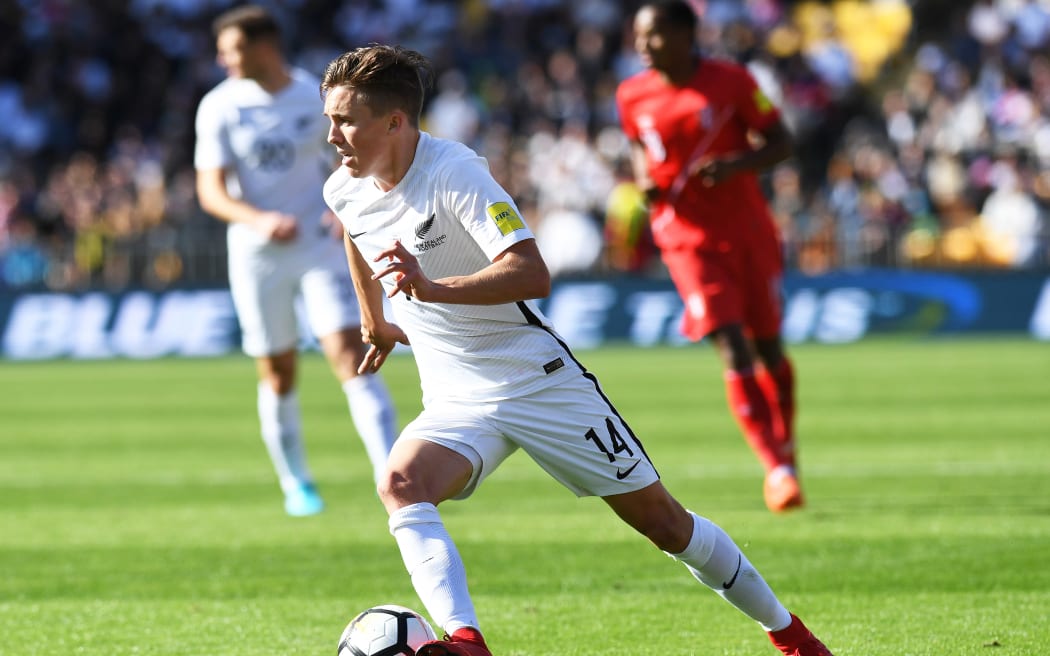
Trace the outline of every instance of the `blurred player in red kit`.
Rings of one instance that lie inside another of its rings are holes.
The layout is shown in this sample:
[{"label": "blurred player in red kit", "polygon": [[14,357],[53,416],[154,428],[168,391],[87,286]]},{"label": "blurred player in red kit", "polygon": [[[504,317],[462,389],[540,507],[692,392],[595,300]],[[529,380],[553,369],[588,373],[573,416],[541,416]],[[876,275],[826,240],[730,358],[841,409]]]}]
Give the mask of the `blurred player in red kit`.
[{"label": "blurred player in red kit", "polygon": [[757,179],[757,173],[791,156],[792,140],[778,113],[746,69],[736,64],[700,57],[693,42],[699,19],[685,0],[645,3],[634,17],[634,45],[647,69],[621,82],[616,94],[622,128],[632,143],[632,163],[637,184],[647,193],[653,237],[685,306],[682,331],[693,342],[709,337],[723,360],[728,404],[766,472],[763,497],[769,509],[777,513],[804,505],[795,465],[795,383],[792,365],[784,351],[780,334],[782,257],[779,237]]}]

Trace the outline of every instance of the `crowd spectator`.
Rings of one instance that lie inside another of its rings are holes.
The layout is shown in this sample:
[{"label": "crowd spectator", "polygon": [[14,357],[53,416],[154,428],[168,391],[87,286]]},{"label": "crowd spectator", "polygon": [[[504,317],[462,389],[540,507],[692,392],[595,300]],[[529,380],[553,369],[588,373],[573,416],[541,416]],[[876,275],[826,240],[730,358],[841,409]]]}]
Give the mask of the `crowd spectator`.
[{"label": "crowd spectator", "polygon": [[[695,0],[702,17],[700,41],[709,55],[734,59],[748,65],[795,135],[800,155],[765,178],[786,243],[789,265],[814,273],[842,266],[1046,266],[1050,259],[1047,214],[1050,200],[1050,0],[989,0],[929,3],[936,19],[918,23],[920,6],[901,0]],[[224,226],[199,211],[192,184],[193,107],[223,75],[214,60],[210,20],[236,0],[137,0],[85,3],[62,0],[14,0],[0,5],[0,183],[0,287],[70,289],[222,282],[225,272]],[[554,236],[566,274],[661,273],[622,170],[626,147],[617,136],[613,91],[620,80],[639,69],[627,24],[638,2],[599,0],[259,0],[283,19],[293,62],[316,72],[336,53],[371,42],[396,42],[427,53],[440,72],[425,112],[423,128],[466,142],[489,160],[493,173],[542,233]],[[581,242],[577,253],[557,239],[559,222]]]},{"label": "crowd spectator", "polygon": [[[1050,40],[1050,4],[1044,0],[982,0],[966,4],[942,3],[935,9],[947,12],[946,32],[930,35],[917,30],[895,71],[900,84],[881,82],[872,87],[870,107],[878,109],[862,119],[856,118],[845,128],[824,172],[825,184],[813,203],[783,217],[784,222],[804,225],[813,219],[812,207],[827,204],[836,227],[830,253],[815,269],[866,264],[908,266],[1011,267],[1046,266],[1050,261],[1050,199],[1046,183],[1050,170],[1050,60],[1045,53]],[[806,252],[805,242],[790,251]]]}]

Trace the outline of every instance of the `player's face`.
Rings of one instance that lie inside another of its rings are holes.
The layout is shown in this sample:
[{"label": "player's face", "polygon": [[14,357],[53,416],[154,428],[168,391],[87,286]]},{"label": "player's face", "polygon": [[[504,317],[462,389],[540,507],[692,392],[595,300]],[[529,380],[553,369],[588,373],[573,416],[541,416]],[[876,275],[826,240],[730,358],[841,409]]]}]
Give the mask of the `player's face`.
[{"label": "player's face", "polygon": [[236,28],[228,28],[221,31],[216,39],[217,59],[220,66],[224,68],[228,77],[255,79],[259,73],[254,52],[257,45],[249,42],[245,37],[242,31]]},{"label": "player's face", "polygon": [[383,157],[388,150],[388,138],[391,118],[389,114],[374,114],[371,108],[362,102],[360,94],[345,86],[336,86],[327,92],[324,104],[324,113],[330,121],[327,141],[334,146],[340,157],[340,164],[348,168],[352,177],[365,177],[381,171],[385,163]]},{"label": "player's face", "polygon": [[644,7],[635,15],[634,26],[634,46],[644,66],[666,72],[674,63],[679,63],[683,55],[683,40],[684,42],[684,56],[688,57],[689,48],[691,48],[691,35],[687,35],[688,30],[680,29],[670,25],[657,9],[650,7]]}]

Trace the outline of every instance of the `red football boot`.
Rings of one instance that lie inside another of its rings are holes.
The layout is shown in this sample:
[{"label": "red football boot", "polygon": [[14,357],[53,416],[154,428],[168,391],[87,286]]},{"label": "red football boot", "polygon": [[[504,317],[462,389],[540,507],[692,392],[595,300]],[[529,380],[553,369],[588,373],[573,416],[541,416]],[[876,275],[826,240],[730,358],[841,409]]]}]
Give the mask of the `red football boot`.
[{"label": "red football boot", "polygon": [[446,636],[444,640],[426,642],[416,651],[416,656],[492,656],[482,636],[478,630],[468,627],[455,630],[451,636]]},{"label": "red football boot", "polygon": [[764,497],[767,507],[774,512],[784,512],[792,509],[801,508],[804,504],[801,488],[797,476],[790,470],[778,468],[768,474],[764,483]]},{"label": "red football boot", "polygon": [[802,622],[799,618],[792,614],[792,622],[789,626],[782,630],[768,633],[771,641],[785,656],[833,656],[832,652],[820,641],[812,633]]}]

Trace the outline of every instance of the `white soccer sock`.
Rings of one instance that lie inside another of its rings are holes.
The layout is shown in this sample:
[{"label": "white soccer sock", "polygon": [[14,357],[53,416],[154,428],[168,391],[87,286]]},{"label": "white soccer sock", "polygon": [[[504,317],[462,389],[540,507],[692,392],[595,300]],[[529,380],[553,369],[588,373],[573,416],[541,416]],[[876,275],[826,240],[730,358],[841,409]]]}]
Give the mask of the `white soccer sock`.
[{"label": "white soccer sock", "polygon": [[768,632],[786,628],[792,621],[786,608],[781,604],[765,581],[725,531],[712,522],[689,511],[695,522],[691,541],[683,552],[669,555],[684,564],[696,579],[713,590],[738,609],[756,621]]},{"label": "white soccer sock", "polygon": [[268,451],[282,489],[286,492],[299,484],[312,482],[312,477],[306,463],[301,434],[299,405],[296,393],[292,391],[279,397],[269,384],[261,381],[258,386],[258,401],[257,405],[262,437]]},{"label": "white soccer sock", "polygon": [[479,628],[475,610],[467,588],[465,567],[436,507],[429,503],[417,503],[400,508],[389,516],[389,528],[397,543],[417,594],[438,626],[450,635],[459,628],[467,627]]},{"label": "white soccer sock", "polygon": [[346,396],[352,419],[356,429],[361,438],[373,468],[374,477],[377,481],[384,470],[387,458],[397,436],[397,429],[393,404],[387,389],[380,377],[370,374],[350,378],[341,385]]}]

